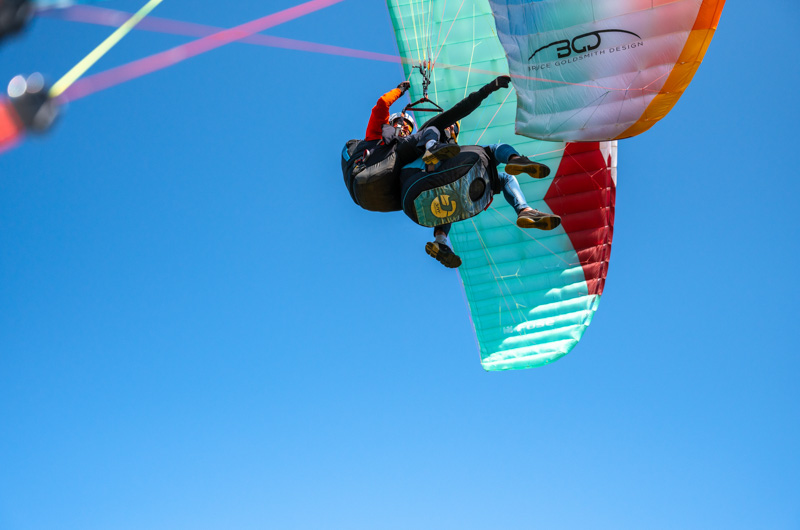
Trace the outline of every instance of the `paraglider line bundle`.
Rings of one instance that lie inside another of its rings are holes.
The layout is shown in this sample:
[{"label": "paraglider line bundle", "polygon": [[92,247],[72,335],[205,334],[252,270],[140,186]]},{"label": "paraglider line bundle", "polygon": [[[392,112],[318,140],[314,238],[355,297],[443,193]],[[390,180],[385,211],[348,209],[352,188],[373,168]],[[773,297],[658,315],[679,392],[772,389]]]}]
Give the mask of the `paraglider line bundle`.
[{"label": "paraglider line bundle", "polygon": [[[408,105],[404,108],[404,112],[411,110],[423,112],[443,112],[444,109],[428,98],[428,88],[431,83],[430,74],[432,71],[432,64],[430,60],[426,60],[417,65],[412,66],[412,70],[417,68],[423,78],[422,84],[423,88],[423,94],[422,98]],[[434,108],[428,108],[421,106],[423,103],[431,105]]]}]

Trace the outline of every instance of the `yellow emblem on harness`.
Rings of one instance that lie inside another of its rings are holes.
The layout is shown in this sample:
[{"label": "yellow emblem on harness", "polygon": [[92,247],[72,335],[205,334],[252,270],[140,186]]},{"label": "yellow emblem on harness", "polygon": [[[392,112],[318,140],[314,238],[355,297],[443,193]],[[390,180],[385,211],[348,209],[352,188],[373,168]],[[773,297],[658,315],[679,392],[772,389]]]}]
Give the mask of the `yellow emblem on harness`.
[{"label": "yellow emblem on harness", "polygon": [[458,207],[457,201],[451,199],[449,195],[439,195],[431,202],[431,212],[438,218],[445,218],[455,213]]}]

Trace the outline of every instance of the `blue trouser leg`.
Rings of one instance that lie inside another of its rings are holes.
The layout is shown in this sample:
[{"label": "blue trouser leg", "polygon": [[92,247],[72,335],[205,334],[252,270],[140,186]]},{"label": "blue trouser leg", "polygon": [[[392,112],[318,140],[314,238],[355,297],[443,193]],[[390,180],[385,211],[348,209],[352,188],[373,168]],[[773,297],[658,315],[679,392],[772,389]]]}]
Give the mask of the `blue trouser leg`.
[{"label": "blue trouser leg", "polygon": [[494,158],[493,162],[497,165],[498,163],[507,164],[510,157],[514,155],[519,156],[519,154],[510,144],[494,144],[485,147],[490,151]]},{"label": "blue trouser leg", "polygon": [[502,184],[504,197],[508,203],[513,207],[517,214],[529,207],[523,193],[517,180],[514,176],[501,172],[498,175],[499,179]]}]

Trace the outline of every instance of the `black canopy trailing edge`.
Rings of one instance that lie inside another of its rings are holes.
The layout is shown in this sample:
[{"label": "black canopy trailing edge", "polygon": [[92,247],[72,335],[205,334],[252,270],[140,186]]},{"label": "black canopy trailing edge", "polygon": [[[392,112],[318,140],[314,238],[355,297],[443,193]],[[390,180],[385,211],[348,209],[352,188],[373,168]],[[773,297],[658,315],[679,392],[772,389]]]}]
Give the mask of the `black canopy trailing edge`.
[{"label": "black canopy trailing edge", "polygon": [[[428,86],[430,85],[430,74],[432,70],[432,65],[430,59],[429,59],[416,66],[411,67],[419,70],[423,78],[423,97],[415,102],[411,103],[405,107],[403,112],[411,111],[430,112],[443,112],[443,109],[438,105],[427,97]],[[426,104],[432,106],[433,108],[422,106]]]}]

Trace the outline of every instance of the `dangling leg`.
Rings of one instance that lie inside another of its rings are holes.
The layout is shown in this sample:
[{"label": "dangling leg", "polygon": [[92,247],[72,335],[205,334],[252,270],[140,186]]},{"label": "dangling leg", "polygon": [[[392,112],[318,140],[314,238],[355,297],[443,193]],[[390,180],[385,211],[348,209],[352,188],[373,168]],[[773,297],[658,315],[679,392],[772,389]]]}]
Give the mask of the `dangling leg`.
[{"label": "dangling leg", "polygon": [[532,161],[526,157],[521,156],[513,147],[507,144],[494,144],[486,147],[492,153],[495,163],[506,164],[505,171],[511,175],[518,175],[521,173],[525,173],[532,177],[538,179],[547,177],[550,173],[549,167],[543,164]]},{"label": "dangling leg", "polygon": [[460,148],[457,144],[445,143],[440,143],[441,135],[440,131],[435,127],[425,127],[415,133],[409,138],[413,142],[414,155],[406,146],[409,140],[403,139],[398,143],[396,150],[398,158],[398,163],[402,166],[412,162],[421,156],[425,164],[435,164],[443,160],[451,158],[459,154]]},{"label": "dangling leg", "polygon": [[437,164],[446,159],[452,158],[459,154],[461,150],[459,145],[455,143],[439,143],[433,140],[429,140],[426,145],[426,149],[422,159],[426,165]]},{"label": "dangling leg", "polygon": [[523,156],[512,156],[506,165],[505,171],[511,175],[518,175],[521,173],[525,173],[534,178],[539,179],[547,177],[550,173],[549,167],[543,164],[531,160]]},{"label": "dangling leg", "polygon": [[500,172],[498,176],[502,184],[504,197],[509,204],[514,208],[518,216],[516,224],[522,228],[535,228],[543,230],[551,230],[560,225],[561,219],[559,216],[542,212],[529,207],[522,191],[516,178],[506,173]]},{"label": "dangling leg", "polygon": [[448,236],[451,225],[449,223],[434,228],[434,234],[435,240],[426,244],[425,251],[431,256],[448,268],[458,268],[462,263],[461,258],[454,253],[450,242]]}]

